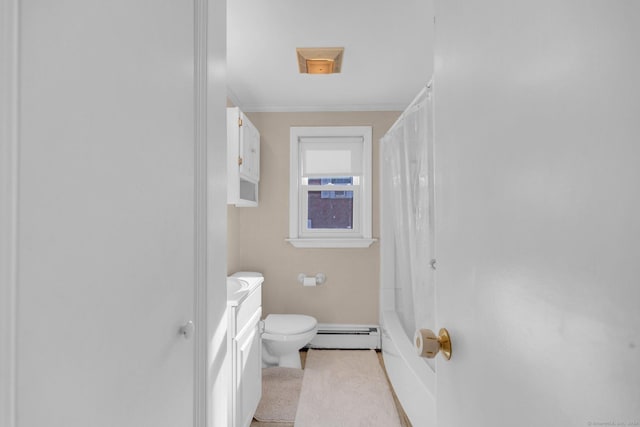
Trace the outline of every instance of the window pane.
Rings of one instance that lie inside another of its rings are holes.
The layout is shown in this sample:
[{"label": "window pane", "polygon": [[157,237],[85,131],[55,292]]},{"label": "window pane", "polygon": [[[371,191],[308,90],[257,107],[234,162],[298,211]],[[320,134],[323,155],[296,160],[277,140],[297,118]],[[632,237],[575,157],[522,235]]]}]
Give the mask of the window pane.
[{"label": "window pane", "polygon": [[308,178],[308,185],[332,185],[330,184],[339,185],[353,185],[353,177],[324,177],[320,178]]},{"label": "window pane", "polygon": [[308,212],[307,229],[353,229],[353,191],[308,191]]},{"label": "window pane", "polygon": [[336,199],[353,198],[353,191],[321,191],[321,198],[324,199]]}]

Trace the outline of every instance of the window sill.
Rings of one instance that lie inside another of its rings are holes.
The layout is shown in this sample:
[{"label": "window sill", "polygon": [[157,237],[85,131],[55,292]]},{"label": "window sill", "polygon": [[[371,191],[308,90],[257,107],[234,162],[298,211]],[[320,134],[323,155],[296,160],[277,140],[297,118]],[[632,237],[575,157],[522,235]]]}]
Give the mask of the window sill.
[{"label": "window sill", "polygon": [[372,245],[378,239],[364,238],[306,238],[301,239],[284,239],[296,248],[366,248]]}]

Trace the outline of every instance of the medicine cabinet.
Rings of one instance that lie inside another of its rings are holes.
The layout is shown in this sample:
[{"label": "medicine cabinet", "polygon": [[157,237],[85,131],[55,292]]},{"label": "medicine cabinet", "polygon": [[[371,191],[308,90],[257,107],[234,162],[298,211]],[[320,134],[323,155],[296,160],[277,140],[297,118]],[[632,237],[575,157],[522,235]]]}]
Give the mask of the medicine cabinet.
[{"label": "medicine cabinet", "polygon": [[260,135],[257,129],[240,109],[236,107],[227,108],[227,136],[228,182],[227,203],[240,207],[258,207],[258,191],[260,175]]}]

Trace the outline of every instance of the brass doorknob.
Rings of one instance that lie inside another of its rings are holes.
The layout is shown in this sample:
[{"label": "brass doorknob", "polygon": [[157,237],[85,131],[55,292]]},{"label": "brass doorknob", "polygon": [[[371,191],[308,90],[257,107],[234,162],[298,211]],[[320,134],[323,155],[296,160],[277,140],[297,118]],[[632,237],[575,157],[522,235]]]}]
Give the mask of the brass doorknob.
[{"label": "brass doorknob", "polygon": [[445,328],[441,328],[437,337],[434,332],[429,329],[420,329],[416,331],[414,339],[415,345],[419,356],[427,358],[433,358],[440,352],[446,360],[451,360],[452,351],[451,340],[448,332]]}]

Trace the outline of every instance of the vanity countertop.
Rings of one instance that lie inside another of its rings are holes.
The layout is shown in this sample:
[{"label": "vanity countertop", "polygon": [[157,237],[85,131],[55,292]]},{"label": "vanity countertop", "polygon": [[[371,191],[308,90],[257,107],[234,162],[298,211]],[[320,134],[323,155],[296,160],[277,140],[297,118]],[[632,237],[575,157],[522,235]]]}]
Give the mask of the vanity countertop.
[{"label": "vanity countertop", "polygon": [[227,306],[232,306],[232,307],[240,305],[244,300],[249,295],[257,288],[261,285],[264,280],[264,278],[260,275],[238,272],[227,278]]}]

